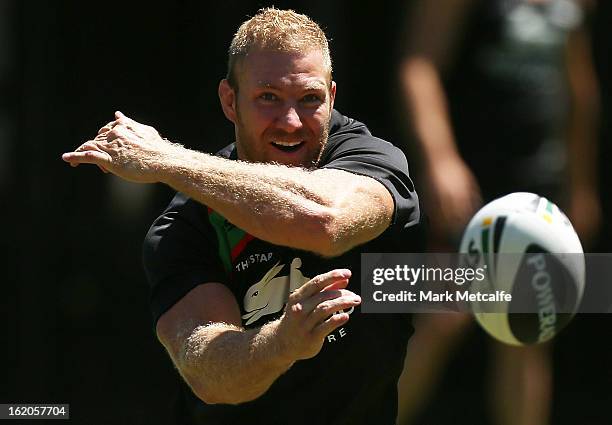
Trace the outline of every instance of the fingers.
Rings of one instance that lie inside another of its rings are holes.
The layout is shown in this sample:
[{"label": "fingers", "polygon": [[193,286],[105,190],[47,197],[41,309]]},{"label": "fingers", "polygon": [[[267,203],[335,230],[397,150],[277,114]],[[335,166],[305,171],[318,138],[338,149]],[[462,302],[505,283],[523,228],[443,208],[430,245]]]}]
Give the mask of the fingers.
[{"label": "fingers", "polygon": [[97,134],[99,135],[104,134],[108,132],[113,129],[113,127],[117,125],[118,123],[118,121],[111,121],[99,129],[98,133]]},{"label": "fingers", "polygon": [[112,129],[112,130],[105,134],[105,138],[108,143],[110,143],[116,140],[117,139],[123,138],[127,138],[129,136],[129,132],[127,128],[122,126],[117,126]]},{"label": "fingers", "polygon": [[104,172],[110,163],[111,163],[112,159],[110,155],[102,149],[102,144],[98,141],[88,141],[82,145],[73,152],[65,153],[61,156],[63,160],[70,163],[73,167],[82,163],[95,164],[102,168]]},{"label": "fingers", "polygon": [[300,303],[304,312],[309,313],[320,311],[325,312],[329,309],[329,314],[344,308],[343,306],[334,310],[332,308],[340,303],[349,303],[351,307],[353,306],[352,302],[355,301],[360,302],[360,297],[352,292],[344,289],[340,290],[335,289],[333,290],[324,290],[304,300]]},{"label": "fingers", "polygon": [[348,294],[332,299],[328,299],[316,304],[308,316],[305,323],[307,328],[315,330],[320,325],[329,320],[330,316],[344,313],[338,313],[355,307],[361,303],[361,298],[357,295],[349,291],[343,291]]},{"label": "fingers", "polygon": [[110,122],[106,124],[98,130],[97,135],[101,135],[105,134],[109,132],[118,125],[123,123],[127,123],[132,120],[119,111],[115,111],[115,120]]},{"label": "fingers", "polygon": [[99,150],[99,141],[91,140],[88,141],[84,143],[76,149],[75,148],[75,152],[79,152],[93,150]]},{"label": "fingers", "polygon": [[349,318],[349,313],[337,313],[339,314],[334,314],[322,323],[313,329],[313,334],[318,338],[322,339],[339,327],[343,325],[348,322]]},{"label": "fingers", "polygon": [[96,164],[103,167],[111,163],[111,156],[107,153],[94,150],[85,150],[87,151],[74,152],[66,153],[62,155],[62,159],[67,162],[68,162],[73,166],[80,164]]},{"label": "fingers", "polygon": [[[63,161],[69,162],[71,166],[75,167],[82,163],[95,164],[105,173],[109,172],[108,167],[113,161],[108,149],[112,147],[107,144],[126,135],[128,129],[133,121],[129,118],[119,111],[115,111],[115,120],[106,124],[98,130],[97,134],[93,140],[88,141],[80,146],[73,152],[64,153],[62,156]],[[121,141],[117,143],[121,146]]]},{"label": "fingers", "polygon": [[[361,300],[359,296],[350,291],[342,289],[348,285],[348,278],[352,275],[349,269],[336,269],[329,272],[316,276],[290,295],[288,306],[290,311],[295,315],[302,316],[306,329],[313,329],[318,326],[336,312],[354,307],[360,304]],[[335,324],[336,319],[331,321]]]},{"label": "fingers", "polygon": [[361,298],[353,292],[345,289],[351,276],[351,271],[347,269],[336,269],[317,276],[307,282],[289,295],[289,299],[285,307],[285,311],[279,322],[279,333],[281,340],[285,341],[292,358],[299,359],[311,358],[320,351],[326,336],[335,329],[349,320],[349,314],[343,310],[351,310],[361,303]]},{"label": "fingers", "polygon": [[324,291],[342,289],[346,288],[348,285],[349,280],[347,279],[343,279],[345,280],[339,280],[327,286],[322,290]]},{"label": "fingers", "polygon": [[121,112],[120,111],[116,111],[115,113],[115,117],[118,122],[121,123],[130,123],[135,121],[125,115]]},{"label": "fingers", "polygon": [[128,124],[133,121],[121,112],[116,110],[115,114],[115,120],[108,123],[99,129],[97,133],[98,135],[105,134],[109,132],[114,129],[117,125],[122,124]]},{"label": "fingers", "polygon": [[351,275],[351,271],[347,269],[336,269],[317,276],[307,282],[301,287],[295,291],[290,296],[290,302],[298,302],[307,298],[319,292],[330,285],[334,285],[344,287],[348,284],[348,279]]}]

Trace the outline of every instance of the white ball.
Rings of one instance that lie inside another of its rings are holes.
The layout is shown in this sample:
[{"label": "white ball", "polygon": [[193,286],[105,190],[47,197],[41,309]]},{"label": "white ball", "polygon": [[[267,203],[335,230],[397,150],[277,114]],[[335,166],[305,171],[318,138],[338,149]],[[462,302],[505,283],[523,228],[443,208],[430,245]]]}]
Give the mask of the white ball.
[{"label": "white ball", "polygon": [[[569,322],[578,308],[584,290],[585,274],[584,257],[581,243],[566,215],[554,204],[545,198],[531,193],[520,192],[510,194],[490,202],[477,212],[467,225],[460,246],[460,253],[468,255],[471,267],[482,267],[486,265],[487,275],[486,281],[478,285],[472,284],[469,291],[476,292],[487,286],[489,291],[502,291],[513,296],[513,301],[496,304],[496,314],[482,311],[492,311],[475,300],[470,306],[479,324],[493,337],[508,344],[521,345],[543,342],[552,338]],[[529,253],[545,253],[543,255]]]}]

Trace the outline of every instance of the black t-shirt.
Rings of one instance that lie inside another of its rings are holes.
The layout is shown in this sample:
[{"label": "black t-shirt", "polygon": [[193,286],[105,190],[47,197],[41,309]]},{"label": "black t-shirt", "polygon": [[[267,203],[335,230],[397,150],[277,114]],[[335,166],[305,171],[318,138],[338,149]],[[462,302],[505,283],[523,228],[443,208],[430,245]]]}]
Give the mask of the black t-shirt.
[{"label": "black t-shirt", "polygon": [[[180,193],[176,195],[167,209],[153,224],[146,238],[144,248],[144,264],[151,287],[151,307],[154,321],[196,286],[208,282],[225,283],[235,296],[241,309],[243,324],[246,328],[258,327],[281,316],[289,292],[316,275],[337,268],[349,268],[354,272],[347,289],[360,294],[360,252],[408,252],[422,249],[419,202],[407,169],[406,159],[402,152],[391,144],[372,136],[365,125],[333,111],[330,127],[330,135],[319,164],[320,168],[332,168],[372,177],[382,183],[391,193],[395,203],[394,222],[381,236],[336,258],[326,259],[312,253],[271,244],[256,238],[231,224],[216,212]],[[397,381],[402,369],[407,341],[413,331],[409,315],[362,314],[359,307],[351,310],[349,321],[327,337],[320,353],[314,358],[297,362],[275,382],[267,392],[256,400],[235,406],[225,405],[207,405],[195,397],[185,385],[179,408],[182,423],[228,424],[264,422],[269,424],[300,423],[342,424],[394,424],[397,411]],[[233,144],[220,151],[218,155],[235,160]]]}]

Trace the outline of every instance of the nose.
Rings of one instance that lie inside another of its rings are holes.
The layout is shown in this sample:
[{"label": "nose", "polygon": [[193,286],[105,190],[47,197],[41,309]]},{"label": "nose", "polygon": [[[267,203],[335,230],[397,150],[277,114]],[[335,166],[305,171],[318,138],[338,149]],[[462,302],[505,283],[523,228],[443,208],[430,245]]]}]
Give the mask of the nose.
[{"label": "nose", "polygon": [[281,129],[288,133],[292,133],[302,128],[303,124],[299,114],[295,106],[290,106],[284,110],[277,120],[277,126]]}]

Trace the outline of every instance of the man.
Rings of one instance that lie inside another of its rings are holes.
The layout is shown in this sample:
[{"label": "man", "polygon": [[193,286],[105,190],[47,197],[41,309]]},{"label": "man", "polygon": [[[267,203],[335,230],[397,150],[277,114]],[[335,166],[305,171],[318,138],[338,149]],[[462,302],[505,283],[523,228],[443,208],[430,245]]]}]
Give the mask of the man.
[{"label": "man", "polygon": [[165,212],[155,221],[146,238],[144,250],[145,267],[152,287],[151,304],[158,336],[191,391],[186,392],[181,407],[180,423],[233,424],[242,421],[274,423],[395,423],[397,404],[396,386],[412,327],[407,316],[362,315],[360,311],[359,284],[360,253],[416,249],[407,234],[419,221],[419,207],[404,155],[396,147],[372,136],[364,125],[332,110],[337,88],[331,77],[331,61],[326,37],[318,26],[307,17],[288,10],[264,9],[240,27],[230,46],[227,78],[219,84],[219,96],[225,116],[234,124],[236,141],[214,156],[191,151],[162,139],[154,128],[137,123],[117,111],[115,120],[100,129],[97,137],[62,157],[73,165],[92,163],[127,180],[146,183],[163,182],[179,191]]}]

